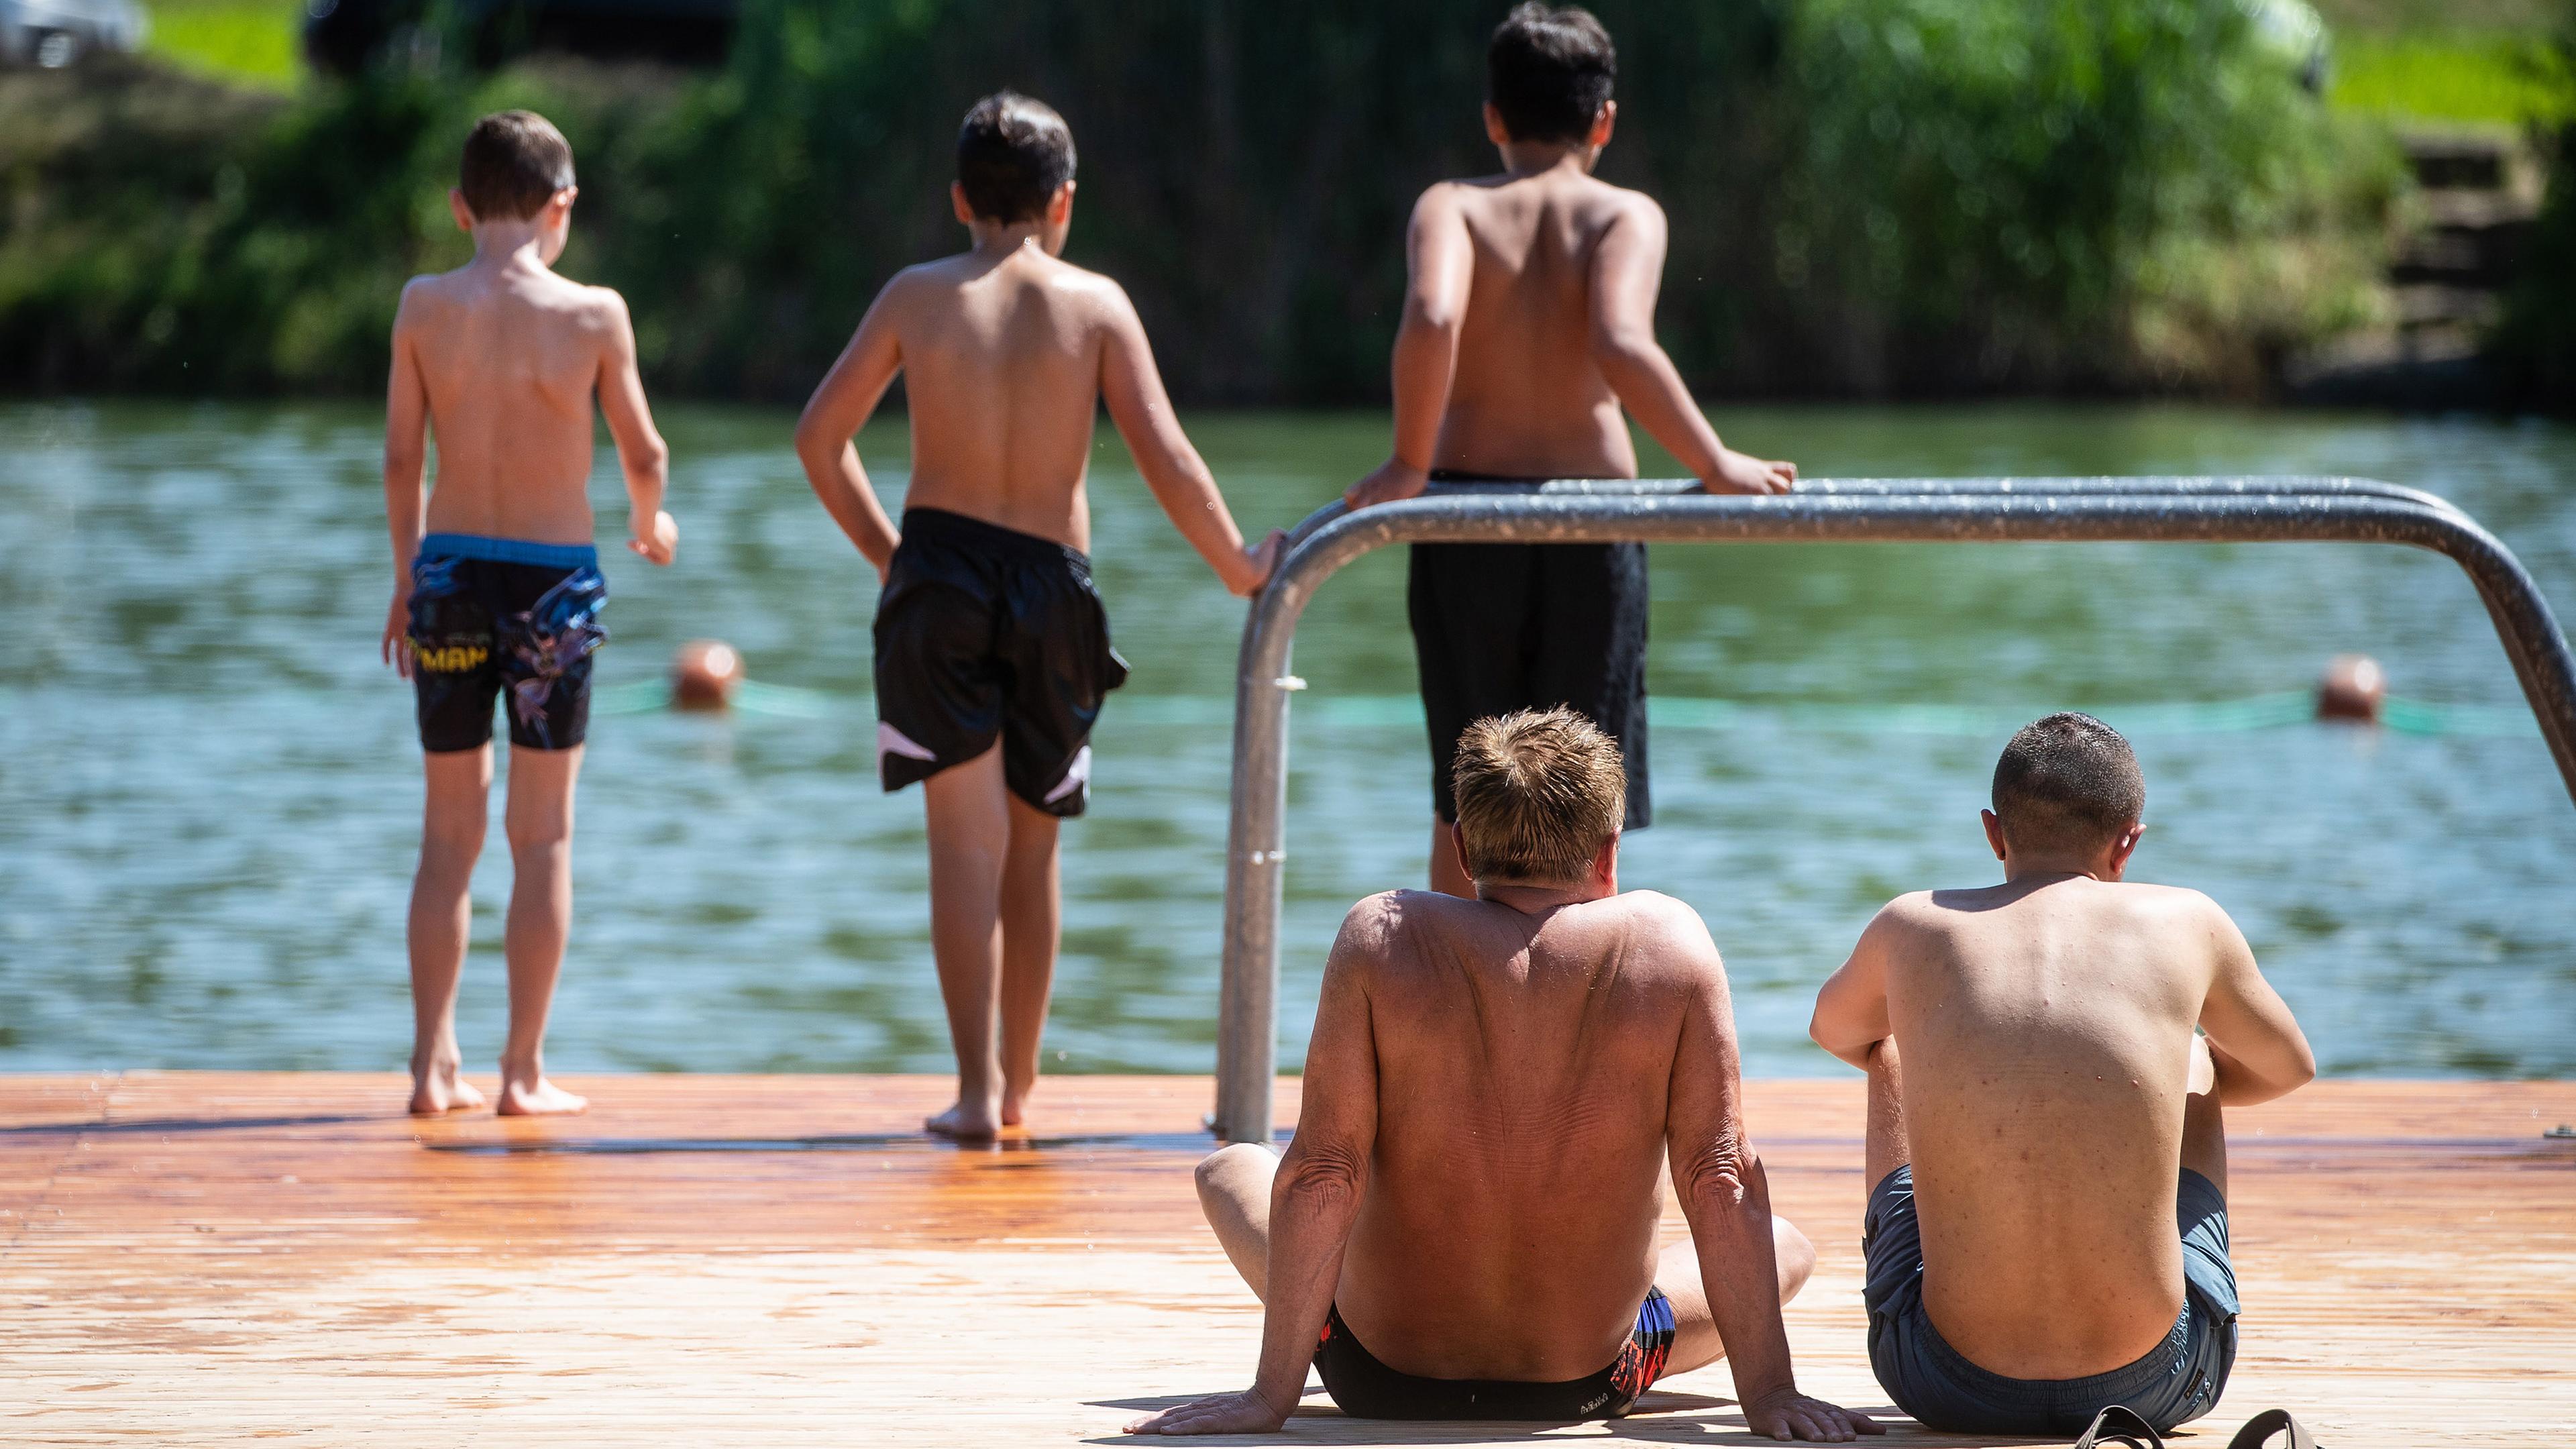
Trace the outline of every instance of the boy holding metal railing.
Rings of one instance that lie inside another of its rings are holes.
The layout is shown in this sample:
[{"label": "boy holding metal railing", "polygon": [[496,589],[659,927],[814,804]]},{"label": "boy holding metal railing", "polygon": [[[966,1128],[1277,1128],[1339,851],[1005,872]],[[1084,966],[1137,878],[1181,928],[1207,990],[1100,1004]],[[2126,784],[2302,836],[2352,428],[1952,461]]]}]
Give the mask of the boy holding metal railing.
[{"label": "boy holding metal railing", "polygon": [[[1797,469],[1725,449],[1654,337],[1653,317],[1666,245],[1666,218],[1651,197],[1599,181],[1590,174],[1615,125],[1615,50],[1603,26],[1584,9],[1531,3],[1514,8],[1491,38],[1485,128],[1505,163],[1503,174],[1436,184],[1419,199],[1406,237],[1410,283],[1393,357],[1395,455],[1345,495],[1352,508],[1414,496],[1441,475],[1531,480],[1635,477],[1637,464],[1622,407],[1715,493],[1780,493],[1792,487]],[[1620,745],[1628,774],[1626,830],[1649,823],[1644,678],[1648,598],[1643,544],[1414,544],[1408,598],[1430,735],[1436,816],[1430,856],[1432,888],[1460,896],[1473,893],[1450,837],[1456,814],[1449,770],[1461,731],[1474,719],[1565,704],[1588,716]]]}]

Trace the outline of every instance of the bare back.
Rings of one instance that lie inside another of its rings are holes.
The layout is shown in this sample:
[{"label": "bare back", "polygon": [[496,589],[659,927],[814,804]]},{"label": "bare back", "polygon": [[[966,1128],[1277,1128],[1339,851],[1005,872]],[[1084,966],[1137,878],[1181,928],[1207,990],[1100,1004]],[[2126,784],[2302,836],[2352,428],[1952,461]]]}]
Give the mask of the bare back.
[{"label": "bare back", "polygon": [[1720,970],[1705,930],[1686,906],[1642,891],[1535,913],[1432,893],[1397,892],[1364,901],[1346,932],[1358,943],[1377,1073],[1377,1125],[1366,1187],[1344,1258],[1336,1302],[1358,1338],[1393,1368],[1430,1377],[1560,1381],[1600,1370],[1626,1336],[1653,1276],[1669,1098],[1685,1022]]},{"label": "bare back", "polygon": [[1087,466],[1102,387],[1104,349],[1126,300],[1107,279],[1063,262],[1032,245],[998,257],[971,252],[908,269],[890,284],[881,303],[904,372],[913,443],[907,503],[959,513],[1088,551]]},{"label": "bare back", "polygon": [[1888,1022],[1901,1052],[1905,1117],[1923,1234],[1925,1304],[1944,1338],[1979,1365],[2020,1377],[2073,1378],[2133,1361],[2170,1331],[2184,1295],[2175,1201],[2195,1031],[2229,940],[2242,942],[2216,905],[2194,891],[2077,878],[1902,897],[1870,929],[1884,966]]},{"label": "bare back", "polygon": [[1644,195],[1601,182],[1573,168],[1556,168],[1533,175],[1444,183],[1425,198],[1426,205],[1453,208],[1472,241],[1472,268],[1449,395],[1434,454],[1435,466],[1505,476],[1634,477],[1637,462],[1619,403],[1594,354],[1596,261],[1603,237],[1616,225],[1647,223],[1660,243],[1661,215]]},{"label": "bare back", "polygon": [[593,400],[606,370],[631,344],[624,305],[614,292],[570,282],[540,265],[479,262],[453,272],[414,279],[405,289],[395,332],[395,405],[404,403],[404,368],[414,370],[439,460],[426,516],[427,530],[570,544],[590,543],[594,524],[586,490],[593,460]]}]

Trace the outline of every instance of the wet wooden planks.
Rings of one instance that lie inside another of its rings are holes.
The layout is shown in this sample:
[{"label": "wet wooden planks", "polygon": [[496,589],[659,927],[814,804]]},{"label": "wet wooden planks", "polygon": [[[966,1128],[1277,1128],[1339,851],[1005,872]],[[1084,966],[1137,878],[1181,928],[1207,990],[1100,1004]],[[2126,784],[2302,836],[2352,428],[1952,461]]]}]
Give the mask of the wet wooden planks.
[{"label": "wet wooden planks", "polygon": [[[540,1122],[402,1117],[400,1079],[362,1074],[141,1074],[0,1079],[0,1437],[5,1443],[1062,1444],[1111,1436],[1126,1417],[1179,1396],[1240,1385],[1257,1342],[1258,1312],[1206,1238],[1187,1180],[1211,1091],[1204,1078],[1057,1078],[1045,1084],[1031,1141],[964,1151],[918,1138],[918,1119],[945,1104],[945,1080],[902,1077],[621,1077],[575,1081],[598,1105],[588,1117]],[[2276,1401],[2297,1409],[2333,1448],[2473,1443],[2576,1429],[2576,1148],[2543,1132],[2576,1116],[2576,1083],[2329,1083],[2231,1121],[2235,1251],[2247,1303],[2245,1351],[2223,1409],[2195,1438]],[[1859,1090],[1848,1081],[1751,1083],[1750,1108],[1778,1204],[1820,1243],[1820,1275],[1789,1315],[1803,1383],[1849,1403],[1885,1407],[1865,1363],[1858,1298]],[[1744,1443],[1723,1368],[1674,1379],[1632,1420],[1542,1434]],[[1532,1437],[1496,1426],[1406,1426],[1340,1419],[1319,1397],[1291,1428],[1297,1439],[1339,1443],[1485,1443]]]}]

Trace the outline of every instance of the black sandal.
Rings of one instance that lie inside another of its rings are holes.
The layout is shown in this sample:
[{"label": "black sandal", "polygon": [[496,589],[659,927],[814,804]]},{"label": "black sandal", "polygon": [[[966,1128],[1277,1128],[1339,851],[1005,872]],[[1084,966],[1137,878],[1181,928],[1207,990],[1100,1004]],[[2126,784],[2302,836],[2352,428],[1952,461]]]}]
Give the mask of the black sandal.
[{"label": "black sandal", "polygon": [[[2100,1411],[2071,1449],[2097,1449],[2098,1445],[2119,1444],[2131,1449],[2165,1449],[2164,1441],[2147,1421],[2132,1409],[2122,1405],[2111,1405]],[[2229,1449],[2248,1449],[2248,1446],[2231,1445]],[[2253,1449],[2259,1449],[2260,1440],[2256,1440]]]},{"label": "black sandal", "polygon": [[2283,1442],[2284,1449],[2317,1449],[2316,1441],[2306,1427],[2285,1410],[2274,1408],[2258,1414],[2245,1424],[2230,1441],[2228,1449],[2264,1449],[2276,1435],[2285,1435]]}]

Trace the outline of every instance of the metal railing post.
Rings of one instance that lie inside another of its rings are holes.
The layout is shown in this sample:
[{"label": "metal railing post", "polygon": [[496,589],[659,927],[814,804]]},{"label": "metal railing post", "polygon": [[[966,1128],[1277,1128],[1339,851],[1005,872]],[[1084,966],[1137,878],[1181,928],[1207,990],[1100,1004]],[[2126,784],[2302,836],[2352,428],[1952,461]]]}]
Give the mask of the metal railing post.
[{"label": "metal railing post", "polygon": [[1227,1141],[1267,1141],[1272,1136],[1279,922],[1283,904],[1288,701],[1290,648],[1297,619],[1320,583],[1360,554],[1397,542],[1729,542],[2276,541],[2397,543],[2443,553],[2465,571],[2480,594],[2572,798],[2576,800],[2576,658],[2541,592],[2511,551],[2469,516],[2434,495],[2364,478],[2196,478],[1816,480],[1778,497],[1712,497],[1685,480],[1562,480],[1538,486],[1465,484],[1351,515],[1332,503],[1297,527],[1270,585],[1250,608],[1239,663],[1221,991],[1216,1134]]}]

